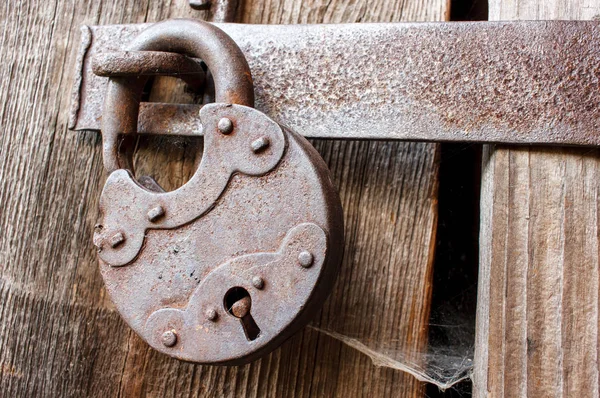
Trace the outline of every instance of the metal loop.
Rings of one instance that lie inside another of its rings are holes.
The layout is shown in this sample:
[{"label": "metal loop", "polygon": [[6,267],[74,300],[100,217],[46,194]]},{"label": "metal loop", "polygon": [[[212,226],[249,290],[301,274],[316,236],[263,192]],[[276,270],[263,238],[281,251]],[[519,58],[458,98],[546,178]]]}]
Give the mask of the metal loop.
[{"label": "metal loop", "polygon": [[[211,24],[195,20],[170,20],[155,24],[136,37],[126,50],[133,51],[161,51],[179,53],[196,58],[201,58],[206,64],[214,77],[216,102],[249,106],[254,107],[253,84],[250,69],[242,52],[234,41],[220,29]],[[141,96],[147,76],[110,78],[102,116],[103,156],[105,169],[110,172],[118,169],[125,168],[133,171],[131,154],[133,150],[132,134],[136,133]]]}]

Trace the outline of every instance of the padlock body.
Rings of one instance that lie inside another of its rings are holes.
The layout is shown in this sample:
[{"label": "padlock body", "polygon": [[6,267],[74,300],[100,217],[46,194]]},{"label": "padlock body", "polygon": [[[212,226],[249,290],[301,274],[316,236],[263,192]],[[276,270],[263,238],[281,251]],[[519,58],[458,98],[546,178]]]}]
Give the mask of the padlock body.
[{"label": "padlock body", "polygon": [[[249,175],[242,172],[233,172],[222,190],[208,210],[188,222],[174,228],[147,228],[138,253],[130,263],[116,265],[101,259],[100,268],[109,294],[118,310],[130,326],[155,349],[183,360],[215,364],[241,364],[252,360],[272,350],[306,323],[319,309],[332,287],[342,257],[343,239],[343,223],[341,205],[325,164],[314,148],[300,135],[281,129],[285,143],[282,156],[272,169],[262,175]],[[256,110],[236,113],[237,109],[247,107],[212,104],[212,112],[204,112],[203,125],[219,140],[229,139],[218,134],[218,122],[226,115],[235,120],[236,127],[249,123],[253,127],[239,133],[249,135],[250,145],[261,145],[260,125],[244,118],[246,112],[255,117]],[[246,292],[251,302],[250,314],[259,332],[248,331],[248,326],[231,312],[231,295],[240,291]],[[194,193],[189,193],[177,199],[195,203]],[[168,202],[166,207],[163,223],[167,223],[170,216]],[[237,153],[233,152],[230,159],[221,159],[224,163],[233,162]]]}]

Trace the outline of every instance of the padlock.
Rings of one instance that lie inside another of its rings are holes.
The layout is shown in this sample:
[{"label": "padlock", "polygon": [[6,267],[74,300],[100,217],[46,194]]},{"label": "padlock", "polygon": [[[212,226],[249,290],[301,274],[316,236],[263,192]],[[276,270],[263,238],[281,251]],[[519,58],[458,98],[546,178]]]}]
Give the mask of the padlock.
[{"label": "padlock", "polygon": [[232,39],[214,25],[193,20],[172,20],[153,25],[133,40],[127,50],[176,52],[203,60],[214,77],[216,102],[202,107],[199,115],[204,139],[204,152],[200,163],[192,178],[180,188],[170,192],[143,187],[133,176],[131,143],[136,131],[142,89],[146,81],[143,77],[110,78],[102,119],[104,167],[110,172],[100,199],[100,223],[95,227],[94,242],[98,249],[100,268],[108,293],[123,318],[135,332],[156,350],[183,360],[209,364],[242,364],[267,354],[307,323],[318,310],[331,289],[341,261],[343,248],[343,221],[341,204],[325,163],[305,138],[282,127],[254,107],[254,95],[250,69],[242,52]]}]

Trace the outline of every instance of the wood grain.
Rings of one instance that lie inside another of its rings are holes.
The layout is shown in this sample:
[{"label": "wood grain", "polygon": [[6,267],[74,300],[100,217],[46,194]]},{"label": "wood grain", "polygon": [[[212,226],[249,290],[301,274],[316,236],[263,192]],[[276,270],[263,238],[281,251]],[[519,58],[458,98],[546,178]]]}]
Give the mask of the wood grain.
[{"label": "wood grain", "polygon": [[[485,146],[484,150],[481,205],[480,266],[474,381],[474,396],[479,397],[523,396],[542,397],[595,397],[599,396],[598,335],[599,282],[598,203],[600,168],[599,151],[586,149],[508,148]],[[523,0],[516,2],[494,0],[489,2],[490,20],[529,19],[591,19],[600,14],[600,4],[583,0]]]},{"label": "wood grain", "polygon": [[[422,396],[422,386],[410,376],[383,368],[375,368],[367,358],[339,342],[307,327],[271,355],[243,367],[210,367],[179,362],[151,350],[124,324],[105,294],[91,237],[97,214],[99,194],[106,176],[102,168],[100,139],[95,133],[77,133],[66,130],[80,24],[135,23],[182,16],[193,17],[204,15],[188,8],[187,1],[110,0],[73,2],[64,0],[5,1],[0,8],[3,32],[0,41],[0,118],[3,129],[0,142],[0,397],[153,396],[157,397],[202,396]],[[319,141],[314,143],[330,165],[345,208],[347,246],[340,279],[314,325],[363,338],[368,342],[392,342],[396,349],[411,353],[425,349],[436,220],[437,145],[412,143]],[[251,23],[301,23],[415,20],[443,20],[447,14],[446,0],[373,1],[329,0],[246,1],[237,14],[240,21]],[[201,143],[178,142],[168,148],[161,142],[141,142],[136,160],[139,174],[152,174],[167,190],[183,184],[192,173]],[[179,101],[188,94],[178,92],[169,96]],[[156,87],[153,96],[162,91]]]}]

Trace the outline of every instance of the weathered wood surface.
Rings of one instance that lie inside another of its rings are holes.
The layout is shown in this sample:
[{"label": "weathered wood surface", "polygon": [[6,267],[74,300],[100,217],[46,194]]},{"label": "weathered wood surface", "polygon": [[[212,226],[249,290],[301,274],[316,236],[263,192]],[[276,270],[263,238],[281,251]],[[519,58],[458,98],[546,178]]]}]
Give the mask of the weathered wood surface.
[{"label": "weathered wood surface", "polygon": [[[372,366],[368,358],[341,343],[308,328],[266,358],[243,367],[222,368],[182,363],[154,352],[124,325],[105,293],[91,242],[92,228],[96,220],[99,193],[106,176],[102,168],[99,136],[92,133],[76,133],[66,130],[80,24],[137,23],[174,17],[203,15],[188,8],[187,1],[109,0],[76,2],[61,0],[5,1],[0,9],[3,30],[0,47],[0,117],[2,129],[0,140],[0,397],[125,396],[421,396],[422,386],[409,375]],[[375,142],[316,142],[317,147],[329,163],[345,207],[347,243],[344,266],[335,290],[314,325],[377,341],[395,342],[407,352],[422,350],[426,340],[436,216],[437,152],[436,145]],[[443,20],[447,13],[446,0],[348,1],[256,0],[244,2],[237,19],[249,23],[291,23],[420,20]],[[175,188],[190,177],[198,145],[184,142],[165,148],[162,142],[141,142],[136,164],[141,174],[153,174],[165,188]]]},{"label": "weathered wood surface", "polygon": [[[504,148],[487,146],[484,150],[481,205],[480,266],[474,382],[474,396],[479,397],[559,397],[599,397],[598,335],[599,282],[598,201],[600,170],[600,158],[597,150]],[[522,0],[518,2],[494,0],[489,2],[490,20],[531,19],[591,19],[600,14],[600,3],[581,0]]]}]

